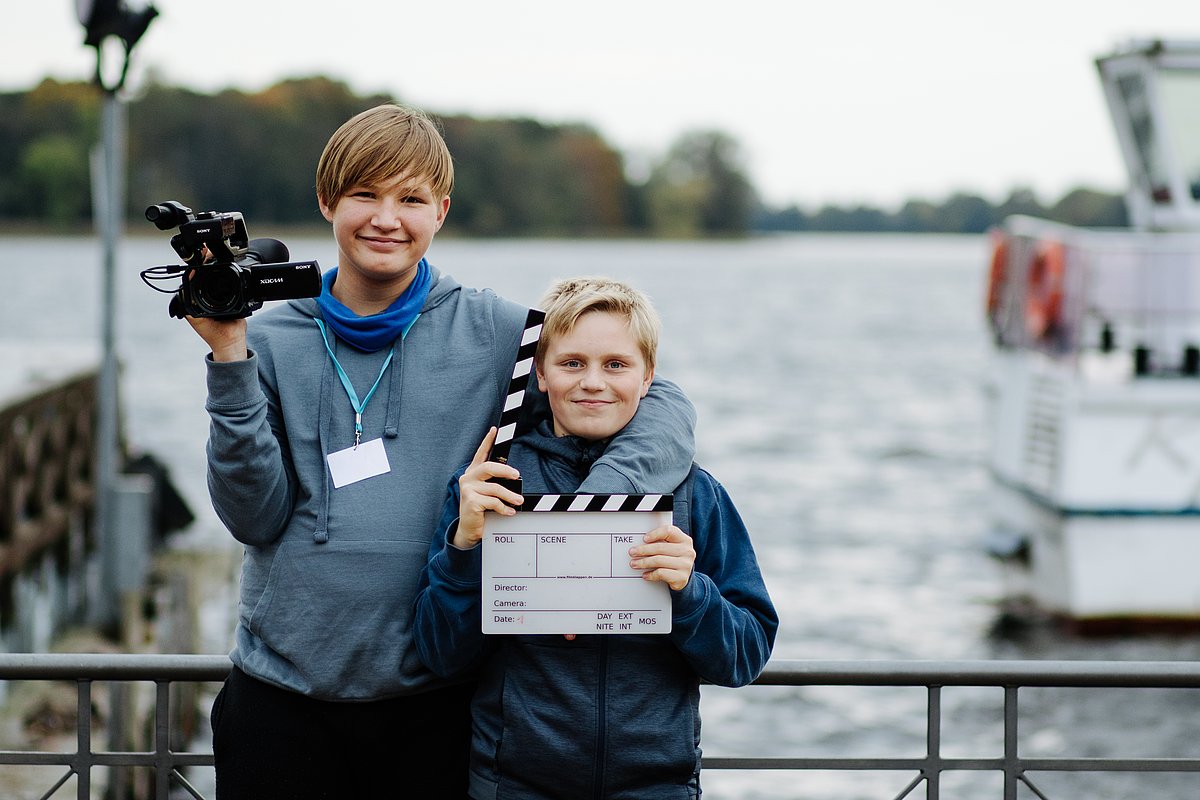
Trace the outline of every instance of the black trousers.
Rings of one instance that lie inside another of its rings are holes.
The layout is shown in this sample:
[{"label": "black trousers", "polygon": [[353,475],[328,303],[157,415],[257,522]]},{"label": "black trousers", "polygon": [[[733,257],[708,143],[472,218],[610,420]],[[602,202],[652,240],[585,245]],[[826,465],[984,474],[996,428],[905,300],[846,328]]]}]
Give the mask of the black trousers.
[{"label": "black trousers", "polygon": [[217,800],[400,800],[407,798],[461,800],[466,797],[470,738],[469,702],[475,685],[465,684],[415,695],[368,702],[334,702],[317,700],[258,681],[234,667],[211,709]]}]

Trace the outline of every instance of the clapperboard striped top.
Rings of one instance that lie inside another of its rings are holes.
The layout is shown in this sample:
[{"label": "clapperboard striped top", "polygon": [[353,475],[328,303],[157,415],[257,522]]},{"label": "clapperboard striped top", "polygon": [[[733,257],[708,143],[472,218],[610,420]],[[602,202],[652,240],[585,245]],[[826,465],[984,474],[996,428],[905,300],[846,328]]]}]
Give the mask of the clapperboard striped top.
[{"label": "clapperboard striped top", "polygon": [[631,511],[644,512],[673,510],[673,495],[667,494],[525,494],[525,504],[518,510],[536,512],[606,512]]},{"label": "clapperboard striped top", "polygon": [[497,435],[491,451],[491,460],[506,463],[512,442],[521,432],[518,428],[530,378],[533,371],[534,359],[545,316],[543,311],[531,308],[528,313],[510,380],[508,391],[498,425]]}]

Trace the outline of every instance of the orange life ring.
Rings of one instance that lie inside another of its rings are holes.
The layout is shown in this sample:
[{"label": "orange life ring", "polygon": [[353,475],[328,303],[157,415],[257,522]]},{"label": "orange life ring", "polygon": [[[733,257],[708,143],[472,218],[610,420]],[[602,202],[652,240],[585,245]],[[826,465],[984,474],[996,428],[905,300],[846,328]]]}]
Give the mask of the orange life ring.
[{"label": "orange life ring", "polygon": [[1062,309],[1065,274],[1065,247],[1061,242],[1045,241],[1038,243],[1028,271],[1028,282],[1025,305],[1025,320],[1027,333],[1036,340],[1048,335],[1058,326]]},{"label": "orange life ring", "polygon": [[1010,247],[1010,237],[1003,231],[996,228],[991,232],[992,248],[986,299],[986,312],[989,319],[994,320],[1000,305],[1001,292],[1007,276],[1007,266]]}]

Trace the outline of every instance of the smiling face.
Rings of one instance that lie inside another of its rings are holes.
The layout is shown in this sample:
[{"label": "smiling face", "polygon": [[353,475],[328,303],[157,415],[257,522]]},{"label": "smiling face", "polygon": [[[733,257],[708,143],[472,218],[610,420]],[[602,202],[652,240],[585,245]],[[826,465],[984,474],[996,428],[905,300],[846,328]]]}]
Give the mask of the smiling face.
[{"label": "smiling face", "polygon": [[555,436],[573,435],[592,440],[605,439],[617,433],[632,419],[640,401],[647,394],[653,375],[625,316],[608,311],[591,311],[579,317],[572,329],[549,342],[537,369],[538,386],[548,395],[552,411]]},{"label": "smiling face", "polygon": [[424,256],[435,234],[443,224],[450,204],[450,197],[436,195],[428,180],[406,176],[400,176],[380,185],[351,185],[332,205],[320,199],[320,211],[332,225],[339,252],[338,272],[333,293],[342,302],[361,315],[375,313],[385,308],[408,287],[416,273],[416,266]]},{"label": "smiling face", "polygon": [[315,184],[320,211],[333,226],[339,252],[338,274],[332,290],[333,296],[362,317],[383,310],[409,286],[416,274],[416,268],[446,216],[453,187],[453,160],[435,124],[418,110],[394,104],[384,104],[359,113],[340,126],[329,139],[316,167]]}]

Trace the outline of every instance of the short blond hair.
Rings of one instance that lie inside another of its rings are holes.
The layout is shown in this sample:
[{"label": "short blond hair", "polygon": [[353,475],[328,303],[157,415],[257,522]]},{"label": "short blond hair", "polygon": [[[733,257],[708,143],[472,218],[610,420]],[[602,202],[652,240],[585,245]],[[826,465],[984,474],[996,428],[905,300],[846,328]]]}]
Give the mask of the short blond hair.
[{"label": "short blond hair", "polygon": [[435,123],[419,110],[395,104],[384,104],[359,113],[340,126],[330,138],[319,160],[316,172],[316,190],[319,200],[332,210],[347,190],[355,186],[378,186],[400,175],[428,182],[436,198],[441,199],[449,196],[453,187],[454,173],[451,155]]},{"label": "short blond hair", "polygon": [[661,321],[649,298],[642,292],[623,282],[604,277],[578,277],[556,281],[543,296],[540,305],[546,314],[535,357],[538,367],[542,366],[547,349],[552,341],[571,332],[581,317],[590,312],[609,312],[625,317],[646,363],[647,370],[653,370],[656,362],[656,354],[661,328]]}]

